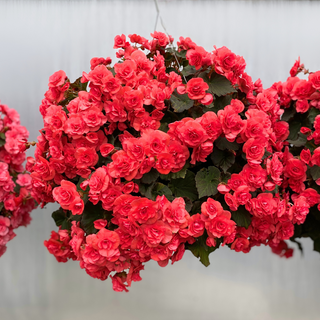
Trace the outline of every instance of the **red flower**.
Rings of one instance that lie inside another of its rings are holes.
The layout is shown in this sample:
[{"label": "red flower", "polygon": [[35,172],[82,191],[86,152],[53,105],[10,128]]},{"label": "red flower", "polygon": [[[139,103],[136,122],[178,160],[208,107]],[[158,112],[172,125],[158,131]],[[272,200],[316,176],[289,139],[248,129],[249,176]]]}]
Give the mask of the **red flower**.
[{"label": "red flower", "polygon": [[226,137],[229,141],[233,142],[240,133],[245,130],[246,122],[242,120],[238,113],[242,111],[244,107],[243,108],[243,103],[241,107],[242,108],[234,108],[235,104],[234,100],[232,100],[231,105],[226,106],[223,110],[219,110],[218,113],[218,117],[220,122],[222,126],[222,129]]},{"label": "red flower", "polygon": [[155,166],[159,173],[164,174],[168,174],[174,166],[175,165],[174,158],[171,154],[167,153],[162,153],[157,156],[156,166],[155,164]]},{"label": "red flower", "polygon": [[59,70],[49,77],[49,87],[57,87],[62,86],[65,82],[66,78],[67,80],[66,74],[63,70]]},{"label": "red flower", "polygon": [[100,254],[105,257],[110,261],[116,261],[118,258],[120,253],[119,252],[118,248],[120,243],[120,239],[118,234],[114,231],[110,231],[104,228],[103,228],[101,229],[100,229],[96,236],[96,241],[98,249]]},{"label": "red flower", "polygon": [[113,162],[111,162],[108,166],[108,171],[111,177],[116,178],[122,177],[126,179],[128,181],[132,180],[136,175],[138,171],[139,167],[139,163],[138,162],[131,159],[125,152],[121,150],[112,155],[112,158]]},{"label": "red flower", "polygon": [[188,234],[193,237],[199,237],[203,235],[205,228],[205,223],[202,219],[200,214],[196,214],[192,216],[191,216],[189,220],[188,221]]},{"label": "red flower", "polygon": [[98,168],[91,176],[89,181],[90,193],[98,193],[102,192],[106,190],[109,184],[109,177],[107,173],[106,167],[100,167],[102,168]]},{"label": "red flower", "polygon": [[201,126],[205,129],[207,136],[208,134],[208,138],[212,141],[216,140],[221,134],[222,132],[222,127],[219,120],[217,116],[214,112],[210,111],[208,111],[201,117],[196,120],[196,121],[200,122]]},{"label": "red flower", "polygon": [[130,219],[139,223],[142,224],[146,223],[151,224],[155,222],[157,220],[158,216],[157,207],[157,203],[151,200],[149,200],[145,198],[141,198],[135,200],[131,202],[131,209],[129,213],[129,219]]},{"label": "red flower", "polygon": [[271,193],[261,193],[255,198],[251,199],[251,206],[252,214],[259,218],[262,218],[266,216],[272,216],[277,210],[278,206],[276,201]]},{"label": "red flower", "polygon": [[188,93],[188,97],[193,100],[200,100],[204,98],[206,94],[206,90],[210,89],[209,88],[208,84],[204,82],[205,81],[201,78],[193,78],[187,82],[186,93]]},{"label": "red flower", "polygon": [[40,156],[37,160],[33,167],[33,171],[39,175],[43,180],[47,181],[53,179],[53,178],[55,175],[55,171],[51,165],[47,160]]},{"label": "red flower", "polygon": [[237,252],[241,252],[248,253],[250,250],[250,243],[248,239],[241,237],[240,238],[236,238],[236,240],[232,243],[231,248],[231,249],[236,251]]},{"label": "red flower", "polygon": [[246,154],[246,159],[247,157],[248,163],[252,166],[259,165],[261,162],[265,152],[266,142],[267,141],[263,138],[249,138],[243,146],[243,150]]},{"label": "red flower", "polygon": [[206,202],[204,202],[201,206],[201,215],[203,220],[205,221],[209,219],[213,219],[221,214],[222,214],[223,210],[222,205],[218,201],[211,199],[213,198],[208,198]]},{"label": "red flower", "polygon": [[189,119],[182,122],[182,123],[177,126],[177,134],[181,142],[188,147],[192,147],[193,148],[198,146],[208,138],[206,132],[199,122],[196,121],[191,119],[189,120]]},{"label": "red flower", "polygon": [[158,221],[152,224],[145,224],[141,226],[143,238],[146,242],[148,246],[152,247],[156,247],[161,243],[165,244],[169,242],[172,238],[172,232],[169,226],[163,222],[162,221]]},{"label": "red flower", "polygon": [[308,79],[311,83],[313,87],[317,90],[320,90],[320,71],[316,71],[318,72],[310,73]]},{"label": "red flower", "polygon": [[298,159],[289,159],[286,163],[286,164],[284,171],[285,175],[286,176],[291,179],[296,180],[305,180],[306,176],[307,166],[303,162]]},{"label": "red flower", "polygon": [[234,221],[230,220],[232,214],[228,211],[222,211],[222,213],[213,219],[206,222],[205,225],[207,231],[209,236],[218,238],[227,236],[231,235],[235,228],[236,223]]},{"label": "red flower", "polygon": [[70,181],[62,180],[61,182],[61,186],[53,189],[53,198],[60,204],[62,208],[67,210],[71,210],[72,206],[80,201],[80,196],[75,185],[71,182]]},{"label": "red flower", "polygon": [[83,169],[95,166],[97,163],[99,159],[99,158],[94,148],[88,148],[82,147],[84,148],[80,148],[76,149],[75,155],[76,161],[76,167],[80,169]]}]

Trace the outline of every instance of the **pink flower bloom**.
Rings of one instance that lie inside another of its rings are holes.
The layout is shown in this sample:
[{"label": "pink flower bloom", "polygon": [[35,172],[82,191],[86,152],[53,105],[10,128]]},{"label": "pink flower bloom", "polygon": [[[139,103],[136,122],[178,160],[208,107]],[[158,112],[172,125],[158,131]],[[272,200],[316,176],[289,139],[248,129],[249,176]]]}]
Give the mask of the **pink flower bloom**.
[{"label": "pink flower bloom", "polygon": [[246,121],[242,120],[238,113],[242,111],[244,107],[243,105],[238,108],[238,106],[234,109],[235,104],[235,100],[231,100],[231,105],[227,106],[222,110],[218,110],[218,117],[220,122],[222,126],[222,129],[226,137],[229,141],[233,142],[240,133],[245,130],[246,125]]},{"label": "pink flower bloom", "polygon": [[64,180],[61,181],[61,186],[53,189],[53,198],[60,204],[62,208],[67,210],[71,210],[72,206],[80,201],[80,196],[75,185],[71,182]]},{"label": "pink flower bloom", "polygon": [[207,83],[206,84],[202,78],[193,78],[187,82],[186,93],[188,93],[188,97],[193,100],[200,100],[204,98],[206,94],[206,92],[205,91],[209,89],[209,87]]},{"label": "pink flower bloom", "polygon": [[143,238],[146,242],[148,246],[152,247],[156,247],[161,243],[165,244],[169,242],[172,238],[172,233],[171,229],[168,225],[161,221],[158,221],[152,224],[145,224],[141,226]]},{"label": "pink flower bloom", "polygon": [[10,225],[10,221],[9,218],[2,216],[0,216],[0,236],[2,236],[2,237],[8,234]]},{"label": "pink flower bloom", "polygon": [[49,77],[49,87],[57,87],[62,86],[65,82],[66,78],[67,80],[66,73],[63,71],[61,70],[54,73],[54,74]]}]

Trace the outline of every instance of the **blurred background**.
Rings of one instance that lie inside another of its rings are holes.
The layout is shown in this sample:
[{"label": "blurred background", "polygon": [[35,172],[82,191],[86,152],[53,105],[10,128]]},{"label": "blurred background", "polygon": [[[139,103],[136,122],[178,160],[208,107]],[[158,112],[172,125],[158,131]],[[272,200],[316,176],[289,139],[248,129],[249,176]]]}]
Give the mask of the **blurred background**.
[{"label": "blurred background", "polygon": [[[205,319],[209,318],[237,320],[320,319],[319,297],[320,291],[320,254],[312,251],[312,241],[303,241],[305,251],[303,257],[297,249],[293,258],[286,260],[272,254],[269,248],[255,248],[248,254],[236,253],[224,247],[210,256],[211,264],[207,269],[188,251],[181,262],[162,268],[150,261],[142,273],[142,282],[134,283],[129,293],[117,293],[112,291],[111,281],[102,282],[90,277],[74,262],[59,264],[43,245],[43,241],[49,238],[51,230],[57,229],[50,215],[57,205],[48,205],[45,209],[33,211],[31,226],[17,230],[17,237],[8,244],[8,250],[0,260],[0,320],[21,320],[120,319],[140,320],[149,319]],[[64,69],[72,82],[85,71],[89,71],[91,57],[115,57],[115,52],[112,48],[115,35],[136,33],[148,38],[154,30],[156,13],[154,1],[11,1],[0,1],[0,101],[21,114],[21,123],[30,130],[30,140],[35,140],[43,124],[38,108],[46,90],[49,76],[57,70]],[[177,40],[180,36],[189,37],[207,50],[225,45],[238,55],[242,55],[247,63],[246,71],[255,80],[260,77],[266,89],[276,81],[285,81],[294,62],[299,56],[306,67],[313,71],[320,70],[320,58],[319,23],[320,3],[316,1],[236,1],[158,1],[165,25],[169,33]],[[164,31],[158,22],[158,31]]]}]

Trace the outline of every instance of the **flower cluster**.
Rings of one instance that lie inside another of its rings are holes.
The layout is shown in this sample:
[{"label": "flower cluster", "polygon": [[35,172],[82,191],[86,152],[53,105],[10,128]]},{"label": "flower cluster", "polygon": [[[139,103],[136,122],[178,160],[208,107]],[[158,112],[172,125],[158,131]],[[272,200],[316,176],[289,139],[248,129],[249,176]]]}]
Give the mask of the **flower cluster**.
[{"label": "flower cluster", "polygon": [[12,231],[20,226],[26,226],[31,222],[30,212],[34,209],[35,205],[34,201],[31,197],[32,179],[28,173],[24,170],[23,163],[26,158],[25,149],[26,151],[26,144],[29,134],[26,128],[20,125],[20,120],[19,115],[16,110],[9,108],[5,105],[0,104],[0,257],[6,252],[6,244],[17,235]]},{"label": "flower cluster", "polygon": [[[114,291],[127,291],[132,281],[140,281],[140,272],[148,260],[156,260],[161,267],[182,259],[187,248],[205,265],[209,265],[208,255],[221,246],[227,246],[233,251],[248,253],[254,246],[269,245],[272,251],[282,257],[290,257],[293,251],[285,241],[308,236],[314,241],[316,251],[320,249],[320,186],[320,72],[310,73],[297,61],[290,72],[291,76],[285,83],[279,82],[265,90],[260,80],[254,82],[245,72],[245,60],[224,47],[208,52],[189,39],[180,37],[176,50],[172,45],[173,39],[160,32],[153,32],[151,42],[138,35],[116,36],[114,44],[120,61],[112,66],[110,58],[92,58],[90,71],[71,84],[64,71],[58,71],[49,78],[49,88],[39,108],[45,122],[35,152],[35,159],[28,159],[27,167],[32,173],[32,196],[43,206],[49,202],[59,202],[60,208],[51,215],[59,228],[58,232],[53,231],[45,245],[60,263],[76,259],[90,276],[103,280],[111,277]],[[302,80],[296,76],[300,72],[309,73],[309,80]]]}]

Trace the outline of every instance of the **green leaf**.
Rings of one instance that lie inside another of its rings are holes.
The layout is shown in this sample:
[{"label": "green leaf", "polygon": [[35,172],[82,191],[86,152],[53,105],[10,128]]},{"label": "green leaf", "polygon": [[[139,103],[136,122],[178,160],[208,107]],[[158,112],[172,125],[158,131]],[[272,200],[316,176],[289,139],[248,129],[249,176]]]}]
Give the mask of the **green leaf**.
[{"label": "green leaf", "polygon": [[298,138],[294,140],[287,140],[289,143],[296,147],[298,147],[305,146],[307,142],[307,136],[303,134],[300,132],[298,132]]},{"label": "green leaf", "polygon": [[310,173],[314,181],[315,179],[315,181],[320,178],[320,167],[316,165],[314,165],[314,166],[310,168]]},{"label": "green leaf", "polygon": [[72,225],[70,221],[66,219],[66,220],[63,221],[61,225],[61,229],[64,230],[71,230],[71,227]]},{"label": "green leaf", "polygon": [[158,130],[162,131],[166,133],[167,133],[168,129],[169,131],[168,123],[161,123],[159,129]]},{"label": "green leaf", "polygon": [[66,219],[66,215],[63,209],[60,206],[59,210],[57,210],[52,213],[52,217],[54,220],[57,226],[61,226],[62,224]]},{"label": "green leaf", "polygon": [[247,230],[251,223],[251,214],[246,210],[244,206],[239,206],[238,210],[237,211],[233,211],[231,212],[232,216],[232,219],[236,222],[237,226],[246,228]]},{"label": "green leaf", "polygon": [[160,174],[160,178],[161,180],[170,181],[171,179],[171,173],[167,174]]},{"label": "green leaf", "polygon": [[227,183],[228,181],[231,177],[231,173],[227,172],[226,173],[222,175],[221,180],[221,182]]},{"label": "green leaf", "polygon": [[77,221],[77,222],[81,221],[82,217],[82,215],[72,215],[71,213],[71,216],[69,218],[70,221]]},{"label": "green leaf", "polygon": [[211,104],[204,106],[206,107],[202,107],[203,109],[203,111],[204,113],[210,111],[215,111],[214,107],[214,103],[212,102]]},{"label": "green leaf", "polygon": [[229,168],[235,163],[235,155],[231,152],[227,150],[221,150],[217,148],[214,148],[213,153],[212,151],[211,158],[212,160],[214,165],[221,168],[222,169],[225,174]]},{"label": "green leaf", "polygon": [[20,194],[21,185],[20,187],[20,185],[16,183],[16,184],[14,188],[14,192],[18,194]]},{"label": "green leaf", "polygon": [[196,70],[194,66],[187,65],[189,66],[184,67],[182,71],[181,70],[182,75],[184,75],[186,77],[190,75],[191,75],[195,74]]},{"label": "green leaf", "polygon": [[161,121],[161,123],[167,123],[167,124],[177,121],[181,120],[181,118],[177,115],[178,114],[169,110],[166,110],[165,114]]},{"label": "green leaf", "polygon": [[194,119],[201,117],[204,113],[203,110],[203,106],[192,106],[194,107],[190,108],[188,112],[190,116]]},{"label": "green leaf", "polygon": [[317,115],[318,116],[320,114],[320,110],[317,109],[313,107],[309,110],[308,117],[308,118],[311,124],[313,125],[314,122]]},{"label": "green leaf", "polygon": [[81,78],[83,77],[79,77],[79,78],[75,80],[75,82],[70,84],[70,88],[78,91],[86,91],[86,90],[88,83],[89,82],[83,83],[81,83]]},{"label": "green leaf", "polygon": [[168,186],[176,197],[185,197],[189,198],[192,202],[198,199],[198,195],[196,187],[195,178],[195,174],[187,169],[187,172],[185,178],[173,179]]},{"label": "green leaf", "polygon": [[201,73],[200,76],[209,86],[209,90],[208,91],[218,96],[222,96],[226,95],[230,93],[236,92],[235,88],[234,88],[229,80],[225,77],[216,73],[212,73],[210,80],[206,73]]},{"label": "green leaf", "polygon": [[142,183],[147,184],[151,184],[157,180],[160,175],[158,171],[156,169],[152,168],[148,173],[144,174],[141,180]]},{"label": "green leaf", "polygon": [[179,71],[176,69],[172,67],[168,67],[167,69],[166,67],[166,73],[169,74],[170,72],[174,72],[179,75],[180,75]]},{"label": "green leaf", "polygon": [[167,186],[159,182],[155,184],[152,189],[152,197],[154,201],[158,195],[159,196],[165,195],[168,200],[172,200],[172,192]]},{"label": "green leaf", "polygon": [[179,171],[174,173],[170,173],[171,177],[171,179],[174,179],[185,178],[187,171],[187,170],[189,167],[190,166],[188,162],[187,161],[183,168]]},{"label": "green leaf", "polygon": [[104,211],[100,203],[96,205],[95,205],[89,201],[89,202],[86,203],[82,216],[81,222],[81,226],[86,233],[87,234],[92,234],[97,232],[98,230],[94,228],[94,221],[99,219],[103,219],[104,217]]},{"label": "green leaf", "polygon": [[184,197],[185,204],[185,208],[188,213],[190,213],[193,206],[193,202],[189,199],[190,198]]},{"label": "green leaf", "polygon": [[2,201],[0,204],[0,213],[4,207],[4,203]]},{"label": "green leaf", "polygon": [[316,251],[320,253],[320,238],[319,238],[315,240],[314,241],[314,248],[313,246],[314,251]]},{"label": "green leaf", "polygon": [[147,187],[146,185],[145,194],[145,195],[148,199],[153,200],[154,200],[152,193],[152,192],[154,185],[154,184],[151,185]]},{"label": "green leaf", "polygon": [[201,169],[197,174],[195,178],[196,184],[197,189],[199,194],[199,198],[201,198],[205,196],[210,196],[214,195],[218,192],[217,189],[220,179],[220,171],[217,167],[209,166],[211,167]]},{"label": "green leaf", "polygon": [[217,249],[217,247],[208,247],[205,242],[205,237],[203,236],[199,238],[198,237],[197,241],[192,244],[193,245],[186,244],[186,249],[191,251],[195,257],[200,258],[200,262],[205,266],[208,267],[210,264],[209,258],[209,254]]},{"label": "green leaf", "polygon": [[296,113],[296,112],[295,108],[291,107],[286,109],[285,110],[281,117],[281,120],[284,121],[288,122],[289,120],[293,118]]},{"label": "green leaf", "polygon": [[0,140],[0,147],[4,146],[5,144],[5,140],[1,139]]},{"label": "green leaf", "polygon": [[313,151],[318,147],[314,145],[311,141],[307,141],[306,145],[305,143],[305,148],[309,149],[311,153],[315,152]]},{"label": "green leaf", "polygon": [[295,121],[291,122],[290,121],[289,127],[290,135],[289,133],[288,140],[294,140],[298,139],[298,134],[301,128],[301,122]]},{"label": "green leaf", "polygon": [[264,157],[263,155],[262,160],[266,159],[267,158],[272,155],[272,153],[266,150],[265,149]]},{"label": "green leaf", "polygon": [[141,181],[139,181],[135,180],[135,183],[137,183],[139,187],[139,191],[141,195],[145,196],[147,190],[146,185],[142,184]]},{"label": "green leaf", "polygon": [[193,204],[191,212],[191,215],[198,214],[196,213],[201,213],[201,208],[202,202],[200,201],[195,201]]},{"label": "green leaf", "polygon": [[320,234],[320,223],[312,214],[308,214],[306,219],[304,223],[300,226],[302,226],[301,237],[309,237],[313,240],[315,240],[319,238]]},{"label": "green leaf", "polygon": [[179,51],[175,51],[176,56],[182,58],[184,58],[185,60],[186,56],[187,50],[183,50]]},{"label": "green leaf", "polygon": [[166,52],[172,53],[170,54],[175,54],[177,57],[182,58],[186,58],[186,56],[187,50],[181,50],[180,52],[175,50],[175,49],[170,48],[166,50],[168,51]]},{"label": "green leaf", "polygon": [[[78,182],[77,185],[77,191],[82,193],[83,195],[82,199],[84,202],[84,204],[86,204],[88,200],[88,195],[90,188],[88,184],[85,190],[84,190],[80,187],[81,183],[86,180],[87,180],[87,178],[83,178],[81,177]],[[88,177],[91,177],[92,173],[91,175]],[[101,154],[100,156],[102,157]]]},{"label": "green leaf", "polygon": [[232,98],[230,95],[225,95],[227,96],[216,97],[214,101],[213,102],[213,107],[211,111],[214,111],[216,114],[219,110],[223,110],[227,105],[230,105]]},{"label": "green leaf", "polygon": [[290,238],[290,242],[291,241],[297,244],[299,250],[300,250],[302,256],[303,254],[303,248],[301,242],[300,242],[293,238]]},{"label": "green leaf", "polygon": [[238,150],[240,146],[238,143],[234,142],[230,142],[224,137],[219,137],[215,142],[215,146],[221,150]]},{"label": "green leaf", "polygon": [[170,99],[172,106],[175,111],[179,113],[189,109],[193,106],[194,102],[193,100],[189,99],[187,94],[180,95],[176,93],[177,94],[172,94],[171,98]]},{"label": "green leaf", "polygon": [[4,140],[5,140],[6,136],[5,138],[5,133],[3,132],[0,133],[0,138]]},{"label": "green leaf", "polygon": [[[317,207],[318,206],[314,206],[309,209],[309,214],[312,214],[317,221],[320,221],[320,212]],[[319,193],[319,189],[320,189],[318,185],[315,185],[314,187],[313,183],[310,187],[314,189]],[[296,224],[295,227],[296,229]]]},{"label": "green leaf", "polygon": [[294,227],[294,233],[293,238],[299,237],[298,238],[302,237],[301,236],[302,230],[302,225],[299,225],[295,224]]}]

